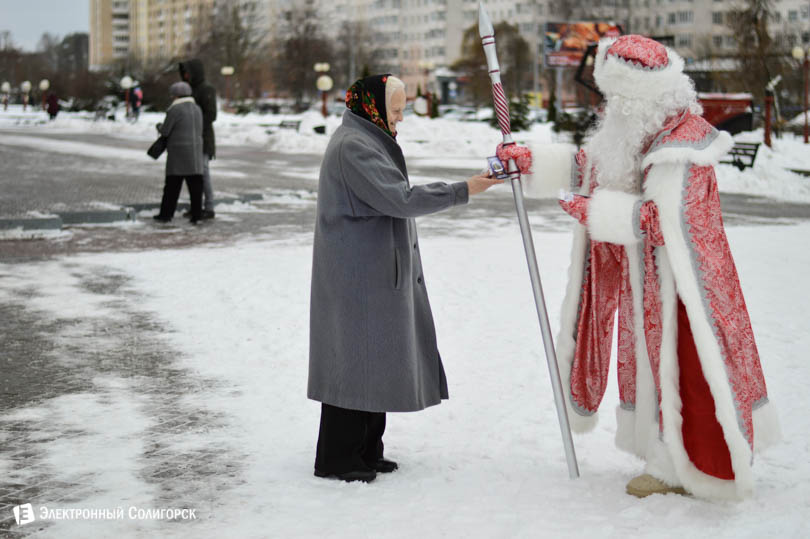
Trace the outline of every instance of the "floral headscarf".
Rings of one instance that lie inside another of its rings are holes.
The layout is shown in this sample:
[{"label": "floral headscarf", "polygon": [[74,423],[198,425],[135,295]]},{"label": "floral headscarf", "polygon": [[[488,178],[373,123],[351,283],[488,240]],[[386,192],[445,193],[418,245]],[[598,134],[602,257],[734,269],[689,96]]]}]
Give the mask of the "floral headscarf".
[{"label": "floral headscarf", "polygon": [[346,91],[346,107],[354,113],[375,124],[392,137],[397,138],[388,127],[386,103],[386,84],[390,74],[371,76],[358,80]]}]

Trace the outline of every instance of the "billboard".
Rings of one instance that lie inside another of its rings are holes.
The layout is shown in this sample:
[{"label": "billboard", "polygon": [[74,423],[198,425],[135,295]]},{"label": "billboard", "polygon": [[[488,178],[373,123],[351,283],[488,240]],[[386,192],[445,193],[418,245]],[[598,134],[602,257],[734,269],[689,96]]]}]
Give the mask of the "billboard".
[{"label": "billboard", "polygon": [[611,22],[549,22],[545,24],[544,39],[544,67],[578,67],[589,45],[596,43],[603,37],[619,37],[622,33],[621,27]]}]

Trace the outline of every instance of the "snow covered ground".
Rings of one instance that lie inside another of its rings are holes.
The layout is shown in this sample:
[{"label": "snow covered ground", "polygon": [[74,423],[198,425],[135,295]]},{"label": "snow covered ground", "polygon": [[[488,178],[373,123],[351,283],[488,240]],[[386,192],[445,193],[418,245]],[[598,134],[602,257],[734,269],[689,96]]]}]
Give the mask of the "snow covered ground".
[{"label": "snow covered ground", "polygon": [[[312,240],[307,233],[278,241],[252,240],[226,246],[167,251],[88,255],[28,264],[0,265],[0,299],[11,299],[22,291],[36,291],[25,308],[50,318],[82,317],[100,321],[118,317],[113,306],[122,301],[154,318],[164,330],[165,347],[176,350],[176,366],[202,379],[218,381],[181,394],[177,405],[201,410],[220,419],[220,426],[205,433],[175,434],[163,450],[214,451],[237,462],[234,484],[218,489],[213,479],[194,486],[198,520],[184,523],[63,520],[43,529],[41,537],[397,537],[810,537],[810,396],[805,388],[810,372],[806,301],[810,288],[803,276],[810,265],[809,224],[730,227],[728,232],[752,318],[771,398],[778,409],[786,441],[755,459],[755,498],[738,503],[718,503],[671,495],[638,500],[624,494],[624,484],[642,468],[641,462],[613,447],[615,378],[604,400],[602,422],[592,434],[575,438],[582,478],[569,481],[518,228],[512,220],[465,222],[454,234],[433,234],[427,225],[420,244],[452,399],[421,413],[389,415],[385,455],[400,462],[401,469],[368,485],[317,479],[312,472],[320,406],[306,399],[309,278]],[[94,494],[83,501],[50,504],[66,508],[169,505],[145,479],[144,434],[159,420],[150,413],[151,396],[142,394],[134,380],[114,371],[94,376],[89,389],[13,410],[0,421],[52,421],[54,432],[38,441],[48,473],[57,481],[90,480]],[[535,240],[552,326],[556,329],[572,235],[550,231],[535,219]],[[127,290],[94,295],[81,285],[79,276],[109,273],[128,275]],[[104,349],[104,340],[86,337],[81,346]],[[0,455],[0,476],[12,473],[12,463]],[[61,430],[85,429],[84,435],[60,436]],[[74,325],[56,340],[78,337]]]},{"label": "snow covered ground", "polygon": [[[7,112],[0,111],[0,142],[34,146],[61,153],[144,161],[143,151],[115,147],[114,137],[151,141],[157,136],[153,125],[163,120],[164,114],[145,112],[137,123],[101,121],[94,122],[90,113],[61,113],[54,122],[47,122],[45,113],[41,111],[22,112],[19,106],[11,106]],[[494,154],[494,148],[501,138],[499,131],[482,122],[468,122],[441,118],[432,120],[410,115],[400,124],[398,140],[407,159],[415,164],[480,169],[486,156]],[[721,192],[755,195],[793,202],[810,202],[810,180],[789,169],[810,170],[810,153],[800,138],[786,133],[782,138],[774,139],[773,149],[761,145],[754,167],[740,171],[729,164],[716,167]],[[331,116],[324,120],[319,112],[310,111],[299,115],[246,114],[241,116],[220,111],[215,127],[218,144],[257,146],[275,152],[313,154],[322,154],[330,137],[315,133],[314,126],[326,125],[328,135],[340,125],[340,117]],[[1,131],[21,128],[36,133],[57,135],[90,133],[111,135],[110,145],[104,146],[27,136],[23,137]],[[552,132],[551,124],[533,124],[530,131],[515,133],[515,139],[522,144],[543,144],[566,139]],[[763,142],[762,130],[735,135],[735,141]],[[278,128],[283,120],[302,121],[298,130]],[[317,178],[317,171],[310,171],[311,178]]]}]

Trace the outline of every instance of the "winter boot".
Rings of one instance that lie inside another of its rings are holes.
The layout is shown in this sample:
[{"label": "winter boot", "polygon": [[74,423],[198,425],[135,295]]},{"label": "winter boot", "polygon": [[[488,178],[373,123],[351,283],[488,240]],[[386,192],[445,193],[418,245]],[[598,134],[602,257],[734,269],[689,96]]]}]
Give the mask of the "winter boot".
[{"label": "winter boot", "polygon": [[398,469],[398,465],[396,462],[385,459],[380,459],[374,462],[367,463],[368,466],[373,469],[378,473],[390,473]]},{"label": "winter boot", "polygon": [[631,495],[635,496],[639,498],[643,498],[652,494],[666,494],[671,493],[683,495],[689,495],[682,487],[673,487],[666,484],[662,481],[649,474],[643,474],[632,479],[626,486],[626,492]]},{"label": "winter boot", "polygon": [[313,474],[317,477],[324,478],[334,477],[343,481],[349,482],[360,481],[367,483],[373,481],[376,477],[376,470],[355,470],[343,473],[336,474],[332,474],[320,471],[316,468]]}]

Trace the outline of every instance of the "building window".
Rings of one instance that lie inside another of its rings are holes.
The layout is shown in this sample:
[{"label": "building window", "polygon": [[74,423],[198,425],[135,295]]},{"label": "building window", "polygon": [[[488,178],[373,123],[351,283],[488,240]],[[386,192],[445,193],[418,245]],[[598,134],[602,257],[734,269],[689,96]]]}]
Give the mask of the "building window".
[{"label": "building window", "polygon": [[790,10],[788,13],[788,20],[792,22],[798,21],[798,11],[796,10]]},{"label": "building window", "polygon": [[720,25],[723,24],[723,12],[712,12],[712,23],[716,25]]},{"label": "building window", "polygon": [[692,43],[692,38],[691,34],[682,34],[677,36],[677,46],[680,47],[687,48],[691,47]]},{"label": "building window", "polygon": [[723,37],[719,35],[715,35],[712,37],[713,45],[713,46],[717,48],[721,48],[723,43]]},{"label": "building window", "polygon": [[676,13],[669,13],[668,16],[668,24],[673,25],[676,23]]}]

